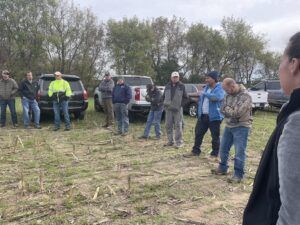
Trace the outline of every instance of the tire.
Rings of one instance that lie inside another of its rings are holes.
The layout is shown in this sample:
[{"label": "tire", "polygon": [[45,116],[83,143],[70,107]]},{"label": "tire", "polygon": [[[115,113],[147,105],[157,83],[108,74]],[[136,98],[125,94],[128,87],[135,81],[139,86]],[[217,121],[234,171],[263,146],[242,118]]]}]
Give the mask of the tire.
[{"label": "tire", "polygon": [[197,115],[197,104],[195,103],[191,103],[188,108],[188,115],[192,117],[196,117]]},{"label": "tire", "polygon": [[97,96],[95,96],[94,99],[94,108],[96,112],[98,112],[102,111],[102,108],[100,104],[99,105],[99,100]]},{"label": "tire", "polygon": [[75,112],[74,115],[75,119],[83,120],[85,116],[85,112],[83,111],[79,112]]}]

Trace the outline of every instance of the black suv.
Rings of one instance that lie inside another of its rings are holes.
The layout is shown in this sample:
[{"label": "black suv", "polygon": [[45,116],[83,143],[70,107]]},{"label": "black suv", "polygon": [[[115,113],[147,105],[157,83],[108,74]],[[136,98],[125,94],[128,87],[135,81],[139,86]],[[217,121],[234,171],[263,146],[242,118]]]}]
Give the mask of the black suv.
[{"label": "black suv", "polygon": [[[69,101],[69,112],[74,114],[75,119],[84,119],[85,111],[88,107],[88,95],[79,76],[73,75],[62,75],[63,79],[69,82],[72,91],[72,95]],[[53,114],[53,103],[48,95],[48,91],[50,83],[55,80],[54,75],[52,74],[42,74],[39,78],[38,82],[39,84],[39,90],[37,96],[37,101],[42,114]]]}]

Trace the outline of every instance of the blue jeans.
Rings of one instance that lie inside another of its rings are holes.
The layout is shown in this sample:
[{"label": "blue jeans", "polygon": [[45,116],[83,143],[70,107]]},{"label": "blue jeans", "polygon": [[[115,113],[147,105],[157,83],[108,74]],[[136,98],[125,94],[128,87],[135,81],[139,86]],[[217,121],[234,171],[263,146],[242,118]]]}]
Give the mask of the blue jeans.
[{"label": "blue jeans", "polygon": [[148,115],[148,116],[145,129],[144,132],[144,137],[149,137],[150,132],[152,123],[154,125],[156,137],[160,137],[161,133],[160,122],[161,122],[162,110],[160,111],[153,111],[151,110]]},{"label": "blue jeans", "polygon": [[30,122],[29,113],[29,108],[31,108],[33,112],[34,118],[34,122],[35,126],[39,126],[40,120],[40,110],[37,102],[35,101],[37,100],[31,100],[25,97],[22,97],[23,116],[23,120],[25,128],[26,127],[28,127]]},{"label": "blue jeans", "polygon": [[53,101],[54,117],[54,124],[56,128],[60,128],[60,124],[61,120],[60,115],[60,110],[61,108],[64,116],[65,126],[66,128],[70,128],[70,118],[68,110],[68,101],[64,101],[60,102]]},{"label": "blue jeans", "polygon": [[1,126],[5,126],[6,122],[6,110],[8,104],[8,106],[11,114],[11,118],[13,125],[15,125],[19,122],[17,122],[17,117],[15,105],[15,99],[11,99],[7,100],[0,100],[1,112]]},{"label": "blue jeans", "polygon": [[114,111],[116,115],[116,117],[118,128],[118,132],[121,133],[127,133],[128,131],[129,125],[128,110],[128,106],[124,103],[115,103],[114,106]]},{"label": "blue jeans", "polygon": [[221,161],[219,165],[219,169],[224,172],[227,172],[228,168],[228,162],[230,149],[233,144],[235,148],[234,169],[234,176],[238,177],[239,178],[243,178],[244,174],[244,168],[246,156],[246,153],[245,155],[247,144],[248,136],[250,128],[246,127],[239,127],[231,128],[225,127],[224,130],[221,142],[220,149],[220,155]]}]

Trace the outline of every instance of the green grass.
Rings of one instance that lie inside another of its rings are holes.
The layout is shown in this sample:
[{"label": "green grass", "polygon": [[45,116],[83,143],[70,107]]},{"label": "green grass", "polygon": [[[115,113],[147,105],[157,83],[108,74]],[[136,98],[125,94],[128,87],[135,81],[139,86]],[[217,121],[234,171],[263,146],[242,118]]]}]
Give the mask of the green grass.
[{"label": "green grass", "polygon": [[[72,130],[68,132],[51,132],[53,117],[42,121],[42,130],[25,130],[21,127],[15,130],[9,128],[1,129],[0,136],[1,145],[0,166],[0,224],[125,224],[187,224],[186,220],[201,222],[211,225],[228,224],[240,224],[243,210],[252,189],[253,180],[262,152],[269,136],[275,125],[276,113],[266,112],[258,112],[254,117],[253,126],[249,140],[247,152],[246,177],[243,184],[231,185],[226,182],[226,177],[218,177],[210,175],[210,169],[215,167],[218,163],[209,158],[211,137],[208,133],[205,137],[201,157],[189,159],[182,157],[182,154],[189,152],[193,144],[196,119],[185,116],[185,131],[184,135],[185,147],[179,150],[172,148],[162,148],[166,138],[164,133],[161,141],[151,140],[143,141],[136,138],[143,133],[145,119],[140,118],[134,123],[130,123],[130,135],[126,137],[113,136],[110,131],[101,128],[104,114],[93,111],[93,103],[91,99],[85,120],[72,120]],[[17,106],[19,119],[21,119],[21,107],[18,99]],[[21,139],[23,146],[19,143],[15,146],[17,136]],[[112,139],[113,144],[103,144],[103,141]],[[98,187],[98,196],[93,198]],[[41,179],[44,187],[41,191]],[[231,160],[230,165],[231,171],[233,166]],[[165,133],[164,124],[161,129]],[[232,148],[231,157],[235,153]]]}]

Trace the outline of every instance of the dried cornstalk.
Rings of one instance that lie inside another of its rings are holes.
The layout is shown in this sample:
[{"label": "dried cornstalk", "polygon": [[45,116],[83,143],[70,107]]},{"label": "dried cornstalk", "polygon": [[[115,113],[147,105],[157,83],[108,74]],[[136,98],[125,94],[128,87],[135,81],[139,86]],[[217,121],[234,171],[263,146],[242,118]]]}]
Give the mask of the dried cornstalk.
[{"label": "dried cornstalk", "polygon": [[101,187],[97,187],[97,188],[93,197],[93,201],[94,200],[97,198],[100,188]]}]

